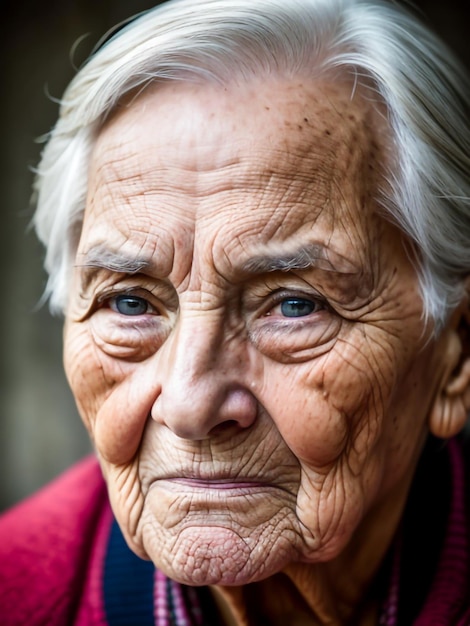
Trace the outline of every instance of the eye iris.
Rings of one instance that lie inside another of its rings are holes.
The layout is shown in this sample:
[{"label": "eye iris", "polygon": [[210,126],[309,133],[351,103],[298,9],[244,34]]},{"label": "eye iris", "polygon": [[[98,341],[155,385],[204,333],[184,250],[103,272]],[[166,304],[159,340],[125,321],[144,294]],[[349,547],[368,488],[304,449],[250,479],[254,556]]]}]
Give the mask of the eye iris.
[{"label": "eye iris", "polygon": [[147,303],[144,299],[134,296],[118,296],[115,301],[116,310],[121,314],[131,316],[144,315],[147,311]]},{"label": "eye iris", "polygon": [[297,298],[290,298],[285,300],[281,304],[281,313],[286,317],[300,317],[308,315],[313,312],[315,308],[315,304],[308,300]]}]

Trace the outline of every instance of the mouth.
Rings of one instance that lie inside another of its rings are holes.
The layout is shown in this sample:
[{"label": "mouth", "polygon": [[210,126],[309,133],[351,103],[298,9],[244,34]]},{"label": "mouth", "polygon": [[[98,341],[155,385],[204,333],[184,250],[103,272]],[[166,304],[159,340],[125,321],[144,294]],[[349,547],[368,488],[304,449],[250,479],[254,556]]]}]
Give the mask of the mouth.
[{"label": "mouth", "polygon": [[182,474],[178,476],[160,476],[151,483],[146,495],[150,512],[163,526],[172,528],[182,524],[185,527],[214,525],[220,527],[235,525],[246,526],[257,520],[260,524],[278,515],[280,510],[295,508],[296,495],[284,485],[268,480],[264,477],[230,476],[194,476]]},{"label": "mouth", "polygon": [[264,483],[259,481],[227,479],[214,479],[206,480],[208,479],[185,478],[172,478],[167,481],[194,489],[214,490],[223,490],[259,488],[268,486]]},{"label": "mouth", "polygon": [[211,494],[219,494],[220,497],[225,496],[231,496],[252,495],[261,493],[285,491],[282,487],[269,483],[256,480],[233,478],[213,478],[209,479],[182,477],[169,477],[154,481],[152,486],[179,494],[190,494],[194,497],[198,496],[203,497]]}]

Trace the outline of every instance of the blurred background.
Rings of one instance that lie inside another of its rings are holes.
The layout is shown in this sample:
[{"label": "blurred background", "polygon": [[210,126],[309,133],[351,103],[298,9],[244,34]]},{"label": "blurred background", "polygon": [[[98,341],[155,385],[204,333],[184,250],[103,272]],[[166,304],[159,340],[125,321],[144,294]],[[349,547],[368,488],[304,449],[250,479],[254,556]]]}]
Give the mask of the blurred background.
[{"label": "blurred background", "polygon": [[[54,123],[58,108],[56,102],[74,73],[104,33],[125,18],[159,4],[148,0],[27,0],[18,1],[2,0],[0,75],[1,175],[0,257],[0,510],[28,495],[92,449],[79,419],[62,370],[62,320],[51,318],[46,307],[37,307],[46,281],[42,266],[42,250],[29,228],[32,212],[30,205],[32,169],[38,161],[41,145],[35,140],[48,131]],[[426,21],[454,50],[470,69],[470,12],[468,0],[416,0],[413,6],[424,13]]]}]

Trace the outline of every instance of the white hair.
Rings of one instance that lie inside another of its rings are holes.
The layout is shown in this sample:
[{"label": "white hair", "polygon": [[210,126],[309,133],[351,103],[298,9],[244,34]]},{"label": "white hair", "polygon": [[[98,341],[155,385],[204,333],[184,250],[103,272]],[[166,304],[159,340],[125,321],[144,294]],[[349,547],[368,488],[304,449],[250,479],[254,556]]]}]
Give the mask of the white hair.
[{"label": "white hair", "polygon": [[274,74],[316,76],[344,72],[372,86],[377,98],[385,104],[397,161],[386,174],[387,184],[377,193],[390,219],[400,226],[417,251],[417,267],[425,313],[439,330],[464,293],[464,278],[470,274],[470,132],[468,125],[469,81],[463,69],[444,45],[409,13],[386,0],[172,0],[143,14],[119,31],[92,55],[70,84],[63,97],[58,122],[51,133],[40,162],[35,186],[37,193],[36,230],[47,249],[45,265],[50,275],[46,291],[53,311],[64,309],[84,212],[89,160],[100,127],[126,93],[145,88],[149,83],[172,80],[215,81],[222,84]]}]

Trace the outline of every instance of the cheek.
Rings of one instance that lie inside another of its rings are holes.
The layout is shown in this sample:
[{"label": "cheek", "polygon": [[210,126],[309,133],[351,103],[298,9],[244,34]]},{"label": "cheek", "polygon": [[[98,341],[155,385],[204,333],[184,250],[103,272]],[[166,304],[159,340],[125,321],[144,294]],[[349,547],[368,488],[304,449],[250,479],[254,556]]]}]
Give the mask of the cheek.
[{"label": "cheek", "polygon": [[289,396],[287,400],[280,400],[283,404],[279,410],[271,409],[271,415],[276,417],[276,423],[284,440],[295,456],[302,464],[306,463],[318,469],[332,463],[341,455],[346,442],[348,429],[344,412],[335,407],[331,406],[325,398],[321,389],[308,389],[308,397],[301,398]]},{"label": "cheek", "polygon": [[[279,371],[278,376],[282,382],[275,388],[269,385],[267,408],[286,443],[301,463],[318,470],[335,463],[346,450],[357,449],[365,454],[377,438],[383,410],[382,402],[384,389],[379,389],[378,380],[373,374],[364,359],[356,358],[354,364],[338,353],[331,353],[314,363],[299,365],[294,374],[290,365],[290,371]],[[289,381],[287,394],[285,381]]]},{"label": "cheek", "polygon": [[73,324],[67,324],[64,339],[64,363],[66,375],[84,424],[93,438],[94,420],[98,408],[110,386],[107,376],[100,360],[100,356],[90,337],[86,327]]},{"label": "cheek", "polygon": [[396,476],[403,474],[410,466],[414,462],[428,432],[427,423],[428,418],[434,396],[434,390],[437,389],[439,378],[439,368],[436,363],[433,367],[432,354],[425,353],[411,365],[409,369],[399,382],[391,399],[387,422],[384,435],[384,447],[387,464],[387,473],[385,486],[395,480]]},{"label": "cheek", "polygon": [[76,325],[66,329],[65,340],[64,360],[67,377],[77,403],[80,414],[100,457],[111,464],[122,465],[130,461],[137,451],[151,406],[151,397],[143,392],[143,377],[140,370],[144,368],[135,363],[126,363],[112,358],[103,353],[95,344],[87,326]]}]

